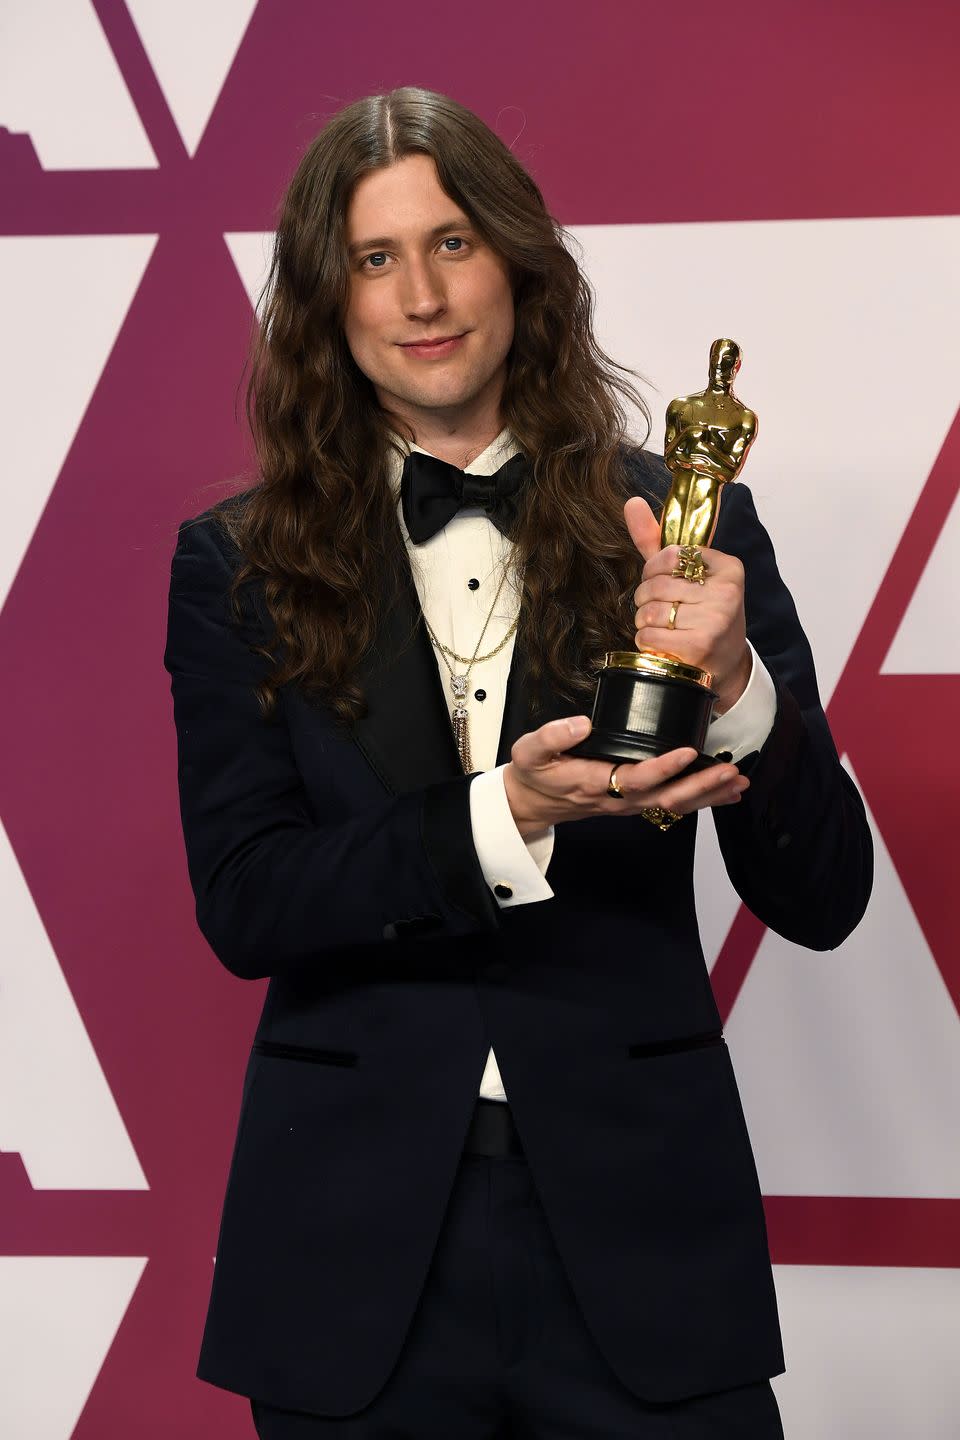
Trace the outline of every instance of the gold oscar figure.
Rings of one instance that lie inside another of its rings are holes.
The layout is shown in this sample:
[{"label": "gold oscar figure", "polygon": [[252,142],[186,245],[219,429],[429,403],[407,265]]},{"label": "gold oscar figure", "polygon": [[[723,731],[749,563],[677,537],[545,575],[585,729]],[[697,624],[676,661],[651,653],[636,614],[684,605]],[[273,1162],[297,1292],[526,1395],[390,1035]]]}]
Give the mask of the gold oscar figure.
[{"label": "gold oscar figure", "polygon": [[[708,386],[702,391],[672,400],[667,409],[664,460],[673,477],[661,518],[661,546],[680,546],[674,575],[703,585],[708,570],[700,550],[711,543],[716,527],[723,487],[738,477],[757,432],[757,415],[738,400],[731,389],[742,359],[739,345],[729,338],[716,339],[710,349]],[[647,648],[629,652],[607,652],[598,681],[591,734],[570,753],[615,761],[642,760],[682,746],[693,746],[700,753],[691,770],[713,763],[713,758],[702,753],[714,701],[710,674],[668,653]]]},{"label": "gold oscar figure", "polygon": [[664,459],[673,479],[661,519],[661,546],[709,547],[715,531],[723,486],[737,479],[757,432],[757,417],[733,393],[732,385],[741,363],[740,347],[734,340],[724,338],[713,341],[709,359],[709,385],[704,391],[672,400],[667,408]]}]

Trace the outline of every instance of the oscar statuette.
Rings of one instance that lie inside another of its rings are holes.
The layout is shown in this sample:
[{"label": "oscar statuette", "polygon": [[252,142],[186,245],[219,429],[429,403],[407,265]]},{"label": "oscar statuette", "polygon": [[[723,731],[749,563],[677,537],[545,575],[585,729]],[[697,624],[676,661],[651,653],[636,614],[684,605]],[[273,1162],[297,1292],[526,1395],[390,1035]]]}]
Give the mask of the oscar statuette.
[{"label": "oscar statuette", "polygon": [[[703,391],[673,400],[667,408],[664,460],[673,477],[661,519],[660,546],[680,546],[674,576],[703,585],[708,572],[700,548],[710,545],[715,531],[723,487],[737,479],[757,432],[757,416],[736,398],[731,387],[740,365],[740,348],[733,340],[721,338],[711,345],[708,386]],[[699,754],[687,769],[692,772],[715,762],[703,749],[715,699],[710,674],[669,653],[641,648],[607,653],[598,679],[590,735],[567,753],[614,762],[641,761],[681,747],[694,747]]]}]

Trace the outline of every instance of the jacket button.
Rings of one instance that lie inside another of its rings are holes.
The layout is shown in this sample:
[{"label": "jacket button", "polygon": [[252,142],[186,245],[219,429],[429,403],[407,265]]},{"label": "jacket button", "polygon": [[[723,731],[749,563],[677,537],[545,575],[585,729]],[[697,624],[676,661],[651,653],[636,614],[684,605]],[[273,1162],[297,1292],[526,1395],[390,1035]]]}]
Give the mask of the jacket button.
[{"label": "jacket button", "polygon": [[775,844],[778,850],[783,850],[791,844],[792,840],[792,836],[787,832],[781,832],[776,838]]},{"label": "jacket button", "polygon": [[513,888],[504,882],[497,882],[493,887],[495,895],[501,899],[510,899],[513,895]]},{"label": "jacket button", "polygon": [[426,915],[402,919],[386,924],[383,929],[383,935],[385,939],[392,940],[403,938],[411,938],[421,934],[431,933],[442,926],[441,918],[433,913]]}]

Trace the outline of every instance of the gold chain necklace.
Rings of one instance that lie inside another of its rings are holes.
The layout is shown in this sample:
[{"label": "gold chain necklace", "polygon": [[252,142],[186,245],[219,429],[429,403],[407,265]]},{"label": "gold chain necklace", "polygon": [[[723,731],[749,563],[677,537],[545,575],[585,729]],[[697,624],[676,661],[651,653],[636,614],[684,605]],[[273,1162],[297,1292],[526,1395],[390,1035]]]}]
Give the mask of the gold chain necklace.
[{"label": "gold chain necklace", "polygon": [[[451,716],[455,741],[464,773],[470,774],[473,770],[469,734],[469,714],[466,703],[469,675],[474,665],[491,659],[503,649],[516,630],[519,622],[519,614],[499,644],[485,655],[480,656],[479,651],[506,580],[507,566],[482,629],[474,652],[471,657],[462,656],[440,642],[425,616],[424,622],[431,640],[439,652],[450,674],[450,683],[454,698],[454,705]],[[462,674],[455,673],[448,656],[461,665],[466,665],[468,669]]]}]

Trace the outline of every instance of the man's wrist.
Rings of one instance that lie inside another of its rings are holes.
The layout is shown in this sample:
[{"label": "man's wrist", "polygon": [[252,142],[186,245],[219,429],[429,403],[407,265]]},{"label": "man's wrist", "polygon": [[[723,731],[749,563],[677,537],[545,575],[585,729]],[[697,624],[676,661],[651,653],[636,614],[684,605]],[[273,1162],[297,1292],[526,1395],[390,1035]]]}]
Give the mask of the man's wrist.
[{"label": "man's wrist", "polygon": [[513,762],[509,762],[504,769],[503,783],[508,803],[517,829],[524,841],[541,838],[549,828],[548,820],[535,817],[528,802],[537,793],[518,779]]},{"label": "man's wrist", "polygon": [[717,698],[714,711],[715,717],[719,718],[732,708],[744,694],[751,676],[753,664],[753,657],[750,647],[745,644],[742,657],[732,677],[721,686],[717,686]]},{"label": "man's wrist", "polygon": [[762,748],[773,727],[777,712],[777,691],[770,673],[748,640],[752,661],[750,677],[746,688],[735,704],[720,717],[714,716],[710,723],[705,748],[712,754],[722,751],[729,751],[735,764],[748,755]]}]

